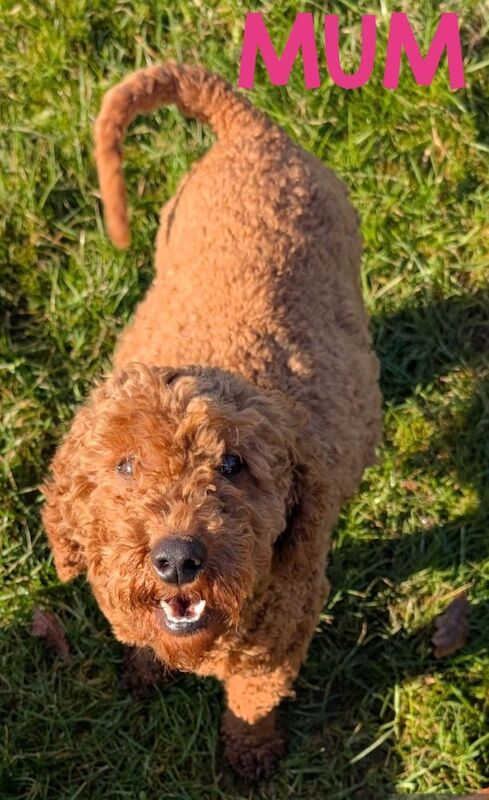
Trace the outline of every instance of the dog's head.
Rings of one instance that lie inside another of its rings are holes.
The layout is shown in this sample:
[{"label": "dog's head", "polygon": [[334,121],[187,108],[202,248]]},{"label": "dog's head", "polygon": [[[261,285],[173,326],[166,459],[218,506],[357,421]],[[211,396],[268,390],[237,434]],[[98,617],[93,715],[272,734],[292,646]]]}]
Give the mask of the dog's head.
[{"label": "dog's head", "polygon": [[309,467],[299,459],[305,415],[287,402],[280,391],[260,391],[237,376],[216,369],[193,367],[177,369],[133,366],[103,382],[79,411],[69,433],[53,460],[51,480],[42,487],[46,498],[43,515],[59,577],[67,581],[85,570],[100,606],[121,642],[150,647],[171,666],[194,669],[219,635],[230,626],[238,626],[246,603],[269,585],[281,537],[291,537],[288,527],[297,521],[303,475]]}]

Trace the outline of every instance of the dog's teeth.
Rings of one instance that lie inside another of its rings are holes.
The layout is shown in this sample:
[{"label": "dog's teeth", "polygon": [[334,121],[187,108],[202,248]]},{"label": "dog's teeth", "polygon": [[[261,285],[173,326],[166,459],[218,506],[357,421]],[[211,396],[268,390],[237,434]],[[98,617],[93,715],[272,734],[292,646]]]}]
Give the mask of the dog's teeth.
[{"label": "dog's teeth", "polygon": [[166,602],[162,600],[160,604],[168,620],[174,622],[178,622],[183,619],[181,616],[175,615],[171,604]]},{"label": "dog's teeth", "polygon": [[201,618],[207,602],[202,598],[201,600],[191,603],[183,610],[174,602],[160,601],[160,605],[169,621],[177,624],[184,625],[192,622],[196,622]]},{"label": "dog's teeth", "polygon": [[190,618],[193,622],[199,620],[203,612],[206,605],[206,601],[202,598],[199,602],[190,605],[188,611],[191,615]]}]

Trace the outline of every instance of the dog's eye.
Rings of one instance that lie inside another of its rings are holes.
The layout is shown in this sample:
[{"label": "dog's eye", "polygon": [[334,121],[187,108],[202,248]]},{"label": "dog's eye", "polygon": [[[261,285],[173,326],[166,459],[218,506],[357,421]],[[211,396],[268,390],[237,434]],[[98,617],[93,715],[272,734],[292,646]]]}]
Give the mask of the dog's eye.
[{"label": "dog's eye", "polygon": [[230,454],[226,454],[223,458],[220,465],[219,464],[218,470],[223,477],[230,479],[237,475],[241,471],[244,466],[244,462],[238,456]]},{"label": "dog's eye", "polygon": [[117,465],[116,470],[118,474],[125,478],[129,478],[133,476],[134,472],[134,462],[132,458],[123,458]]}]

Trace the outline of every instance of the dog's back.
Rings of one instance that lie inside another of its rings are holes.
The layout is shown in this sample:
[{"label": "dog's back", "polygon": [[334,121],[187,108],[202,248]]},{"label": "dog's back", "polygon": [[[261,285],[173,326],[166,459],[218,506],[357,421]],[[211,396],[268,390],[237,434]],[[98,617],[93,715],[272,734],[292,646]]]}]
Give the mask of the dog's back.
[{"label": "dog's back", "polygon": [[352,492],[365,465],[371,462],[380,427],[380,399],[377,361],[373,353],[359,286],[361,246],[357,218],[343,183],[316,159],[293,144],[286,134],[218,77],[196,68],[170,64],[138,72],[108,94],[97,124],[97,158],[109,230],[117,245],[128,243],[127,215],[121,169],[121,144],[124,127],[139,112],[173,100],[187,114],[208,121],[217,133],[217,141],[182,181],[174,197],[163,208],[158,236],[155,282],[136,312],[135,324],[125,331],[114,359],[117,368],[133,361],[171,366],[195,363],[228,369],[265,388],[280,388],[304,403],[324,446],[324,454],[344,497]]}]

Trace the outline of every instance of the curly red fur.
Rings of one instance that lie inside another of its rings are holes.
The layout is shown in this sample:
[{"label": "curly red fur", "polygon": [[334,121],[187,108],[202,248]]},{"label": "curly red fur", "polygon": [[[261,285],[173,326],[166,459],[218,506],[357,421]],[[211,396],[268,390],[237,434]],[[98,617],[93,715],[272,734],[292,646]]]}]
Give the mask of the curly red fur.
[{"label": "curly red fur", "polygon": [[[275,732],[274,709],[290,689],[304,658],[328,589],[325,572],[330,532],[343,500],[355,490],[365,466],[372,462],[380,426],[379,366],[373,353],[359,287],[360,242],[357,219],[343,184],[314,157],[306,153],[219,77],[185,65],[167,64],[138,72],[107,93],[96,127],[96,154],[108,229],[116,245],[128,244],[128,225],[121,161],[123,131],[136,114],[169,102],[213,125],[219,140],[185,178],[163,210],[157,245],[155,281],[121,339],[115,355],[115,372],[92,392],[55,457],[43,514],[59,577],[65,581],[84,571],[118,639],[130,645],[151,649],[168,666],[215,675],[224,682],[228,706],[225,726],[228,758],[247,778],[265,774],[282,750],[281,737]],[[188,637],[173,634],[162,625],[160,603],[176,593],[157,576],[149,555],[156,540],[183,533],[203,540],[209,561],[188,590],[189,598],[205,599],[210,612],[208,624]],[[238,453],[246,468],[230,482],[217,469],[225,453]],[[124,477],[116,471],[117,464],[130,456],[134,474]]]}]

